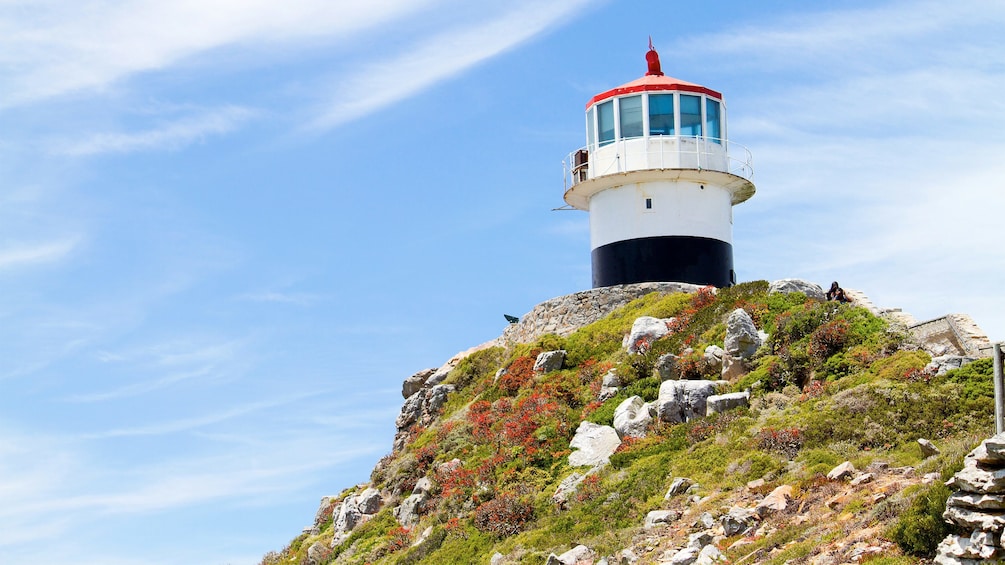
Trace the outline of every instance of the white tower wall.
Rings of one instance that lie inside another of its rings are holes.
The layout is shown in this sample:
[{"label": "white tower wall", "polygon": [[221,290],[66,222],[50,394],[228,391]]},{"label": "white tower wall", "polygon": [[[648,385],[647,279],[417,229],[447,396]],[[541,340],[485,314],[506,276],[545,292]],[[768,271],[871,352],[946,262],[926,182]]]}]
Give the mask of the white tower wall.
[{"label": "white tower wall", "polygon": [[589,203],[591,242],[591,250],[618,241],[661,236],[689,236],[713,239],[732,244],[732,208],[730,191],[720,186],[692,182],[652,181],[629,184],[601,191],[591,197]]}]

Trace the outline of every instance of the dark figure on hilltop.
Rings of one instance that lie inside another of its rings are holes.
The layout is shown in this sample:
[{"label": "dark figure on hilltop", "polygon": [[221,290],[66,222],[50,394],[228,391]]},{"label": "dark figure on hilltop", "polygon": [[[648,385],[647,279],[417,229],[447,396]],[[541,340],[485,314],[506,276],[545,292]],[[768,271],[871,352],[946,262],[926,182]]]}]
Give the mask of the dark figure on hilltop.
[{"label": "dark figure on hilltop", "polygon": [[843,289],[839,285],[838,281],[834,281],[826,294],[827,301],[836,301],[844,303],[850,302],[850,299],[846,295]]}]

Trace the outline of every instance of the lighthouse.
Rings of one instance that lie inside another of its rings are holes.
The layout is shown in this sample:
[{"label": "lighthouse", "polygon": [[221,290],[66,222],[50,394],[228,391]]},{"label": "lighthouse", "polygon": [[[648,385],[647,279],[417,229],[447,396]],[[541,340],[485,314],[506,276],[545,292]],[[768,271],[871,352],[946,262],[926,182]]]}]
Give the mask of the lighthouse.
[{"label": "lighthouse", "polygon": [[586,105],[586,146],[571,153],[566,160],[565,202],[571,207],[589,212],[593,288],[641,282],[683,282],[720,287],[736,284],[732,248],[732,207],[750,198],[755,192],[750,151],[727,140],[726,106],[722,94],[707,87],[666,76],[661,69],[659,57],[650,40],[645,76],[594,96]]}]

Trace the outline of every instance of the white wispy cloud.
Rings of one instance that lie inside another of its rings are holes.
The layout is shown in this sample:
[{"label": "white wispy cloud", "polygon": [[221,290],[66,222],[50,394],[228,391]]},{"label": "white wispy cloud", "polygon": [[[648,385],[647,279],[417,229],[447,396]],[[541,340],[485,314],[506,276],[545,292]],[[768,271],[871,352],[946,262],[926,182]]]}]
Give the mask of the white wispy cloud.
[{"label": "white wispy cloud", "polygon": [[17,243],[0,246],[0,270],[15,268],[20,266],[58,261],[69,255],[81,242],[81,237],[68,237],[42,243]]},{"label": "white wispy cloud", "polygon": [[[1005,24],[1005,5],[977,0],[951,5],[939,2],[902,2],[876,8],[810,14],[699,39],[728,60],[744,61],[744,72],[757,79],[746,93],[743,116],[731,118],[731,137],[752,147],[759,194],[737,212],[741,222],[756,224],[741,243],[779,275],[841,280],[844,284],[907,303],[876,303],[903,308],[920,317],[939,316],[938,307],[958,311],[964,301],[989,314],[989,334],[1005,331],[992,322],[1003,318],[994,291],[980,281],[991,266],[1005,263],[1005,253],[999,246],[978,244],[998,240],[992,203],[998,199],[996,179],[1005,173],[997,155],[1005,154],[1005,107],[998,93],[1005,92],[1005,69],[991,64],[1005,49],[1005,36],[988,32]],[[964,296],[945,296],[946,288],[968,289]],[[948,49],[960,37],[968,38],[959,49]]]},{"label": "white wispy cloud", "polygon": [[162,366],[173,367],[192,364],[220,364],[232,359],[241,349],[245,343],[242,339],[234,339],[220,341],[199,337],[185,337],[167,340],[161,343],[146,345],[114,351],[103,349],[95,352],[94,357],[104,363],[118,363],[129,362],[152,366]]},{"label": "white wispy cloud", "polygon": [[[94,509],[100,512],[116,514],[130,514],[152,512],[204,503],[209,501],[290,491],[295,488],[289,482],[292,478],[333,466],[348,459],[376,453],[374,446],[349,445],[341,449],[326,449],[313,456],[295,460],[283,459],[270,464],[247,465],[242,469],[237,457],[230,456],[185,462],[181,465],[164,464],[176,472],[153,471],[137,486],[132,486],[116,491],[93,493],[50,501],[51,509]],[[217,466],[218,471],[195,471],[196,463]],[[295,446],[284,450],[307,455]],[[312,447],[320,447],[311,441]],[[244,454],[246,462],[249,454]]]},{"label": "white wispy cloud", "polygon": [[205,366],[193,370],[173,373],[158,379],[135,383],[107,391],[70,395],[65,398],[66,402],[83,403],[105,401],[127,397],[131,397],[163,389],[181,382],[206,376],[211,374],[214,368],[213,366]]},{"label": "white wispy cloud", "polygon": [[327,391],[315,391],[307,393],[287,396],[271,400],[248,403],[205,415],[137,426],[117,428],[93,433],[81,434],[79,438],[92,440],[125,437],[152,436],[172,434],[191,431],[227,421],[256,412],[289,404],[322,394]]},{"label": "white wispy cloud", "polygon": [[[108,521],[135,515],[181,511],[207,502],[238,504],[287,496],[315,483],[319,471],[336,469],[347,462],[362,457],[373,457],[381,450],[361,436],[344,435],[315,424],[295,433],[258,433],[256,443],[241,444],[206,455],[158,459],[148,464],[121,468],[102,465],[80,444],[66,438],[23,433],[0,426],[0,500],[0,557],[6,560],[14,555],[23,556],[15,562],[48,563],[67,562],[39,553],[40,541],[91,526],[97,515]],[[59,543],[55,551],[66,551],[72,544]],[[120,562],[115,558],[106,562]]]},{"label": "white wispy cloud", "polygon": [[[1005,6],[993,0],[962,0],[954,3],[935,1],[901,1],[873,7],[850,10],[834,9],[806,13],[709,35],[702,45],[702,52],[742,54],[741,58],[727,58],[747,67],[769,73],[779,70],[789,73],[794,66],[820,75],[828,73],[833,65],[852,67],[859,73],[891,69],[903,64],[938,64],[942,56],[955,53],[966,56],[970,50],[994,38],[969,35],[959,50],[947,49],[946,44],[928,42],[934,36],[942,36],[963,28],[999,29],[1005,18]],[[919,51],[902,49],[904,43],[911,43],[934,58],[921,58]],[[989,61],[972,61],[980,65],[987,65]]]},{"label": "white wispy cloud", "polygon": [[363,30],[408,16],[435,4],[437,0],[375,0],[365,3],[332,2],[324,0],[291,0],[280,3],[269,0],[128,0],[119,2],[91,1],[69,2],[57,0],[9,0],[0,4],[0,82],[6,85],[0,95],[0,108],[16,105],[83,90],[101,91],[138,73],[165,69],[200,54],[239,45],[261,49],[266,46],[298,45],[320,40],[343,40]]},{"label": "white wispy cloud", "polygon": [[325,130],[356,119],[413,95],[530,39],[559,23],[564,23],[575,13],[596,0],[566,0],[546,3],[518,2],[496,18],[476,25],[469,25],[423,39],[419,44],[409,46],[398,56],[370,64],[348,76],[340,76],[333,83],[329,100],[319,109],[317,117],[310,126],[315,129]]},{"label": "white wispy cloud", "polygon": [[120,366],[135,381],[103,391],[71,394],[62,399],[67,402],[76,403],[98,402],[136,396],[164,389],[184,382],[196,380],[203,381],[220,379],[239,370],[248,355],[243,351],[245,340],[233,340],[207,343],[200,338],[175,339],[154,345],[113,352],[103,349],[93,352],[92,357],[101,363]]},{"label": "white wispy cloud", "polygon": [[158,150],[176,150],[188,145],[203,141],[208,137],[224,135],[233,131],[255,116],[256,112],[249,108],[229,106],[186,117],[142,131],[92,134],[83,139],[70,141],[64,141],[53,144],[51,151],[56,154],[74,156],[90,156],[104,154],[116,154]]}]

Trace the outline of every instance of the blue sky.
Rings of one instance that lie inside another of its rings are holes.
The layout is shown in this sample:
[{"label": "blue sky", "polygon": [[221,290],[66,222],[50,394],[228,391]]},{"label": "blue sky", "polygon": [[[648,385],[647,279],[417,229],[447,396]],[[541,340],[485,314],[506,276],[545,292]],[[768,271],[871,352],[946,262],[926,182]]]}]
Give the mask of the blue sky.
[{"label": "blue sky", "polygon": [[456,0],[372,0],[366,4],[315,0],[0,1],[0,561],[39,564],[255,564],[267,550],[280,549],[311,521],[320,498],[362,481],[390,446],[402,379],[501,333],[507,314],[522,315],[537,302],[590,287],[588,220],[584,213],[550,211],[562,204],[562,158],[584,143],[583,105],[595,94],[641,76],[650,34],[667,74],[721,91],[727,99],[730,139],[752,150],[757,195],[735,209],[734,254],[739,280],[797,277],[864,290],[879,306],[900,307],[922,320],[953,312],[969,313],[994,340],[1005,336],[1001,195],[1005,173],[1005,5],[991,1],[773,3],[719,2],[713,11],[700,3],[575,0],[478,4]]}]

